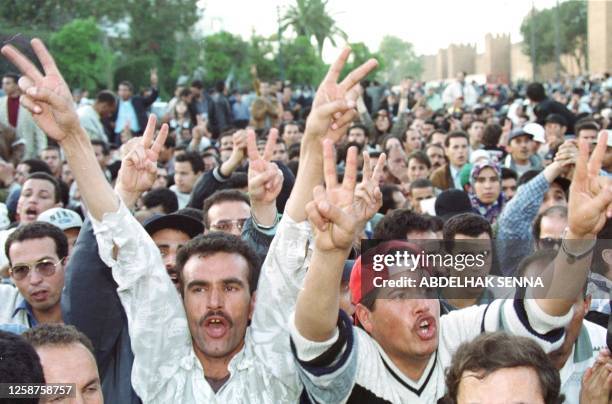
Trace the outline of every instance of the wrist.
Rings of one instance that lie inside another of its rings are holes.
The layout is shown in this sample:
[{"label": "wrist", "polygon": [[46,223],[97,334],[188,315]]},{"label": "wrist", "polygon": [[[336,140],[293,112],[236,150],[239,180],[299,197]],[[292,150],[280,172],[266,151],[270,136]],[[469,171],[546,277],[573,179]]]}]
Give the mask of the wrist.
[{"label": "wrist", "polygon": [[275,201],[271,203],[262,203],[252,200],[251,201],[251,215],[254,222],[258,227],[272,227],[278,223],[278,217],[277,210]]}]

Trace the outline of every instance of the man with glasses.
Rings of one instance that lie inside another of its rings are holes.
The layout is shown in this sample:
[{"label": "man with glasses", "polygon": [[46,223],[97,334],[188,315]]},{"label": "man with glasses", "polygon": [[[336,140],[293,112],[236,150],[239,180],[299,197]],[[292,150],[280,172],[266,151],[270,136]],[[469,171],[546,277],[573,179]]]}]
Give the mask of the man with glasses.
[{"label": "man with glasses", "polygon": [[245,194],[237,190],[223,190],[216,192],[204,201],[203,210],[204,224],[206,228],[206,233],[216,231],[234,234],[240,236],[245,223],[251,215],[251,211],[249,197]]},{"label": "man with glasses", "polygon": [[35,222],[20,227],[9,236],[5,245],[5,251],[9,261],[9,271],[11,279],[17,288],[10,285],[0,285],[0,323],[16,323],[30,328],[42,323],[63,323],[60,302],[61,295],[64,285],[64,262],[68,252],[68,244],[67,239],[62,230],[52,224],[40,222]]},{"label": "man with glasses", "polygon": [[540,250],[545,249],[557,249],[560,247],[563,233],[567,225],[567,207],[558,205],[550,207],[539,214],[534,221],[533,226],[533,234],[536,249]]}]

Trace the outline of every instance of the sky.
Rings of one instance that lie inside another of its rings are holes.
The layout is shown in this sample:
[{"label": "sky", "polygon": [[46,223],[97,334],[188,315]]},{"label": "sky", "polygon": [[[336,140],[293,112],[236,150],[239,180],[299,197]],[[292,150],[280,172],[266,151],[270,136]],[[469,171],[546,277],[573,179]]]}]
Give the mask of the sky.
[{"label": "sky", "polygon": [[[385,35],[394,35],[413,44],[417,54],[436,54],[438,49],[447,47],[450,43],[467,43],[476,44],[478,51],[482,53],[484,46],[484,37],[486,33],[510,33],[512,43],[521,42],[520,27],[522,19],[531,9],[533,3],[537,9],[548,8],[556,5],[556,0],[378,0],[371,1],[356,0],[329,0],[328,7],[338,26],[347,33],[350,42],[364,42],[374,52]],[[200,0],[199,6],[204,9],[204,17],[200,24],[205,33],[223,29],[246,38],[254,31],[258,34],[266,36],[276,33],[277,27],[277,5],[282,14],[294,0]],[[333,60],[339,51],[328,42],[324,50],[323,58],[327,62]]]}]

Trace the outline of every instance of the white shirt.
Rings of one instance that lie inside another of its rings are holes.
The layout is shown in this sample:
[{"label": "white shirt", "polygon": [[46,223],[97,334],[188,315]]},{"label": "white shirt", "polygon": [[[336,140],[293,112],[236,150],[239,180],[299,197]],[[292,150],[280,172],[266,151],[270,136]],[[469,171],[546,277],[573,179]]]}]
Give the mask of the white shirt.
[{"label": "white shirt", "polygon": [[[302,390],[289,346],[288,318],[294,307],[305,274],[310,228],[307,222],[294,223],[287,214],[283,216],[261,272],[257,294],[257,302],[251,324],[247,329],[244,347],[231,360],[228,366],[230,378],[215,394],[206,380],[204,371],[194,352],[183,303],[166,273],[159,251],[147,233],[122,204],[117,212],[105,214],[101,222],[91,218],[98,245],[101,259],[112,268],[113,277],[118,285],[118,293],[127,316],[134,357],[131,384],[144,403],[176,404],[201,403],[297,403]],[[119,249],[117,259],[112,258],[115,244]]]},{"label": "white shirt", "polygon": [[81,126],[83,127],[89,136],[93,140],[102,140],[105,142],[109,142],[103,126],[100,120],[100,117],[96,110],[90,105],[85,105],[78,108],[77,112]]}]

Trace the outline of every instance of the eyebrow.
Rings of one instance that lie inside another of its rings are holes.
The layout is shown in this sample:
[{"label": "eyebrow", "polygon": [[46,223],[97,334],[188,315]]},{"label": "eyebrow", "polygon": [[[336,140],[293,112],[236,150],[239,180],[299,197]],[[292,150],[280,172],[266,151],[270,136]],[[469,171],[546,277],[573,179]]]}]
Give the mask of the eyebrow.
[{"label": "eyebrow", "polygon": [[[50,256],[45,256],[40,258],[33,262],[38,263],[45,260],[54,260],[57,258]],[[28,265],[27,263],[23,262],[18,262],[13,265],[13,266],[22,265]]]},{"label": "eyebrow", "polygon": [[95,378],[91,380],[87,383],[85,384],[84,388],[88,388],[95,384],[96,385],[101,385],[99,377],[95,377]]},{"label": "eyebrow", "polygon": [[[233,284],[238,285],[242,287],[244,287],[245,283],[241,280],[237,278],[233,277],[229,278],[225,278],[220,281],[223,285],[228,285]],[[207,286],[211,285],[211,283],[207,281],[201,280],[196,280],[189,282],[187,285],[187,289],[197,286]]]}]

